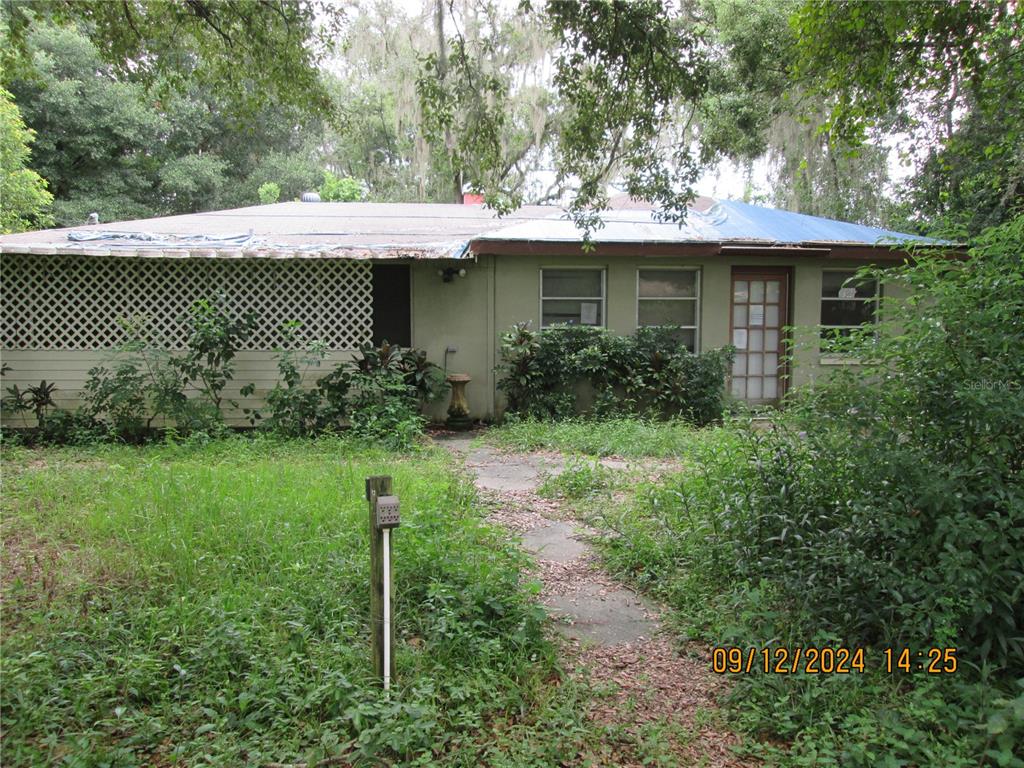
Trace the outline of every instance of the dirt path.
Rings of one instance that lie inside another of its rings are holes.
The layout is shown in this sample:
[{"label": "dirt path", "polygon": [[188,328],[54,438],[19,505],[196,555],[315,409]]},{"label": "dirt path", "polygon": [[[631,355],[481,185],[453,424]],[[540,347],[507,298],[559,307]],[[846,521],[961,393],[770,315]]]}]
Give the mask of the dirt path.
[{"label": "dirt path", "polygon": [[[484,499],[492,506],[491,519],[520,535],[522,546],[537,558],[542,589],[540,597],[554,620],[556,629],[569,639],[570,657],[567,664],[579,674],[589,674],[591,682],[612,692],[610,696],[595,702],[591,714],[598,722],[634,731],[664,726],[660,740],[669,753],[669,765],[688,766],[744,766],[754,764],[737,757],[730,748],[739,740],[716,724],[716,703],[723,681],[710,673],[707,661],[681,654],[660,624],[660,608],[604,573],[587,539],[592,532],[557,503],[535,494],[544,477],[558,474],[565,464],[562,455],[550,452],[506,453],[473,444],[474,435],[444,436],[438,442],[462,458]],[[626,748],[616,756],[615,766],[647,765],[635,750]],[[626,461],[610,460],[601,463],[612,469],[628,469]]]}]

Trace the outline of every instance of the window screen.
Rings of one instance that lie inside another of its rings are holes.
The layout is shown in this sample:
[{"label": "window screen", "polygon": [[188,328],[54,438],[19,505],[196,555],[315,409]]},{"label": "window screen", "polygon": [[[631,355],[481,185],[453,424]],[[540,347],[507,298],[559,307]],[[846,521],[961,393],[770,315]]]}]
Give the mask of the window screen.
[{"label": "window screen", "polygon": [[673,269],[640,269],[638,273],[637,304],[637,327],[654,326],[678,326],[680,341],[691,351],[696,351],[697,336],[699,324],[699,272],[695,270]]},{"label": "window screen", "polygon": [[590,269],[546,268],[541,270],[541,328],[559,324],[601,326],[605,324],[605,274],[603,269]]},{"label": "window screen", "polygon": [[828,341],[849,336],[852,330],[876,322],[879,292],[877,280],[858,277],[856,270],[833,271],[829,270],[822,273],[822,285],[820,307],[820,323],[822,330],[823,349],[828,347]]}]

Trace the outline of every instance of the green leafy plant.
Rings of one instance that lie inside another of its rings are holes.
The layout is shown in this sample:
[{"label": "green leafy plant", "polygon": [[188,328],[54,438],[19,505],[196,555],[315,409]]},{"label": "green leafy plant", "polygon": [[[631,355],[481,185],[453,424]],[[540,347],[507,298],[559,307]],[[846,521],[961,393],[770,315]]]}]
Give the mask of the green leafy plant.
[{"label": "green leafy plant", "polygon": [[202,299],[194,303],[190,311],[191,332],[184,353],[170,357],[170,364],[180,372],[185,385],[196,385],[202,395],[216,412],[220,413],[223,390],[234,374],[234,358],[240,345],[249,339],[256,327],[255,313],[248,312],[239,317],[233,317],[225,308],[226,301],[223,297],[216,300]]},{"label": "green leafy plant", "polygon": [[[318,380],[315,387],[303,387],[304,381],[309,371],[320,366],[327,352],[325,343],[318,341],[302,346],[298,337],[300,326],[296,321],[284,326],[285,346],[279,350],[276,357],[280,380],[266,397],[269,414],[262,427],[289,437],[303,437],[316,434],[329,426],[337,426],[345,413],[347,405],[345,399],[348,389],[348,372],[343,366]],[[253,421],[260,418],[259,412],[251,411]]]},{"label": "green leafy plant", "polygon": [[260,185],[257,191],[258,196],[261,204],[271,204],[279,201],[281,194],[281,189],[279,185],[274,182],[267,182]]},{"label": "green leafy plant", "polygon": [[325,171],[323,182],[319,189],[320,200],[335,202],[350,202],[362,200],[365,196],[363,185],[356,179],[349,177],[339,177],[330,171]]},{"label": "green leafy plant", "polygon": [[350,376],[351,388],[349,398],[349,420],[353,433],[363,439],[384,445],[395,450],[408,450],[414,447],[425,426],[425,420],[421,414],[415,388],[408,384],[400,371],[384,370],[367,371],[357,370]]},{"label": "green leafy plant", "polygon": [[57,390],[56,384],[42,380],[39,384],[22,389],[17,384],[6,389],[7,394],[3,401],[4,408],[14,413],[29,412],[34,416],[38,428],[44,428],[49,410],[57,407],[52,397],[53,392]]},{"label": "green leafy plant", "polygon": [[524,323],[517,325],[502,335],[499,388],[506,393],[509,412],[536,418],[570,419],[583,409],[577,395],[580,383],[588,384],[593,394],[592,415],[603,417],[634,413],[664,418],[681,417],[698,424],[706,424],[720,418],[724,408],[724,381],[732,355],[731,347],[695,355],[682,346],[674,328],[642,328],[632,337],[617,336],[604,329],[581,326],[554,327],[539,334]]}]

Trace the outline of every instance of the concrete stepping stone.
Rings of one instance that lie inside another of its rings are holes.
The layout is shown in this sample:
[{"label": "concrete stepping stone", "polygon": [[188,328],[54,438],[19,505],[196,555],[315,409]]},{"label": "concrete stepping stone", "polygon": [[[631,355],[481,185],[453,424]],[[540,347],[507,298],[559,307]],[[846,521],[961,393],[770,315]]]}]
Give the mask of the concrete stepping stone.
[{"label": "concrete stepping stone", "polygon": [[570,594],[553,596],[545,601],[555,619],[557,630],[571,638],[606,646],[632,643],[644,638],[650,639],[657,631],[657,624],[648,617],[648,609],[644,602],[633,593],[621,588],[609,588],[599,584],[583,584],[578,591]]},{"label": "concrete stepping stone", "polygon": [[568,563],[580,558],[589,551],[588,545],[576,537],[577,528],[568,522],[553,522],[548,525],[528,531],[522,536],[523,547],[529,552],[542,559],[562,563]]}]

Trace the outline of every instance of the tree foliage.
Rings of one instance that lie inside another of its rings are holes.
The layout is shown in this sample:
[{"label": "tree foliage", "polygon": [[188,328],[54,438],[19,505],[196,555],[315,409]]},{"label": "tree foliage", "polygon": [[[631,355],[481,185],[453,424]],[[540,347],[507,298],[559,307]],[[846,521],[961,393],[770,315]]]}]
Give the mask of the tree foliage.
[{"label": "tree foliage", "polygon": [[0,88],[0,234],[20,231],[34,227],[44,226],[52,221],[46,211],[53,199],[45,180],[36,172],[27,166],[30,158],[30,146],[35,134],[25,126],[17,106],[7,90]]},{"label": "tree foliage", "polygon": [[314,149],[321,123],[304,117],[298,108],[267,103],[252,120],[233,117],[222,99],[199,84],[159,98],[139,83],[123,80],[86,36],[75,28],[36,24],[24,40],[33,67],[8,81],[27,123],[37,136],[31,167],[48,181],[55,198],[54,215],[60,225],[82,224],[93,211],[105,222],[257,203],[257,188],[264,182],[278,183],[286,199],[296,199],[303,190],[315,188],[322,170]]},{"label": "tree foliage", "polygon": [[11,44],[4,57],[6,64],[23,67],[31,62],[28,40],[31,30],[43,21],[84,30],[103,60],[113,68],[119,79],[181,92],[197,86],[218,94],[232,109],[251,117],[269,101],[324,113],[330,104],[317,72],[318,63],[338,23],[337,8],[331,4],[299,0],[263,0],[259,2],[219,2],[212,0],[180,0],[107,2],[103,0],[3,0],[3,12],[10,30]]},{"label": "tree foliage", "polygon": [[793,21],[799,37],[793,73],[823,93],[835,96],[834,106],[823,125],[852,142],[860,142],[874,125],[910,134],[910,152],[923,156],[906,200],[909,217],[922,225],[940,218],[959,234],[972,233],[1009,219],[1024,199],[1024,107],[1019,96],[1024,88],[1024,57],[1020,54],[1024,33],[1024,15],[1018,3],[969,0],[962,2],[901,2],[875,3],[862,0],[824,0],[803,3]]}]

